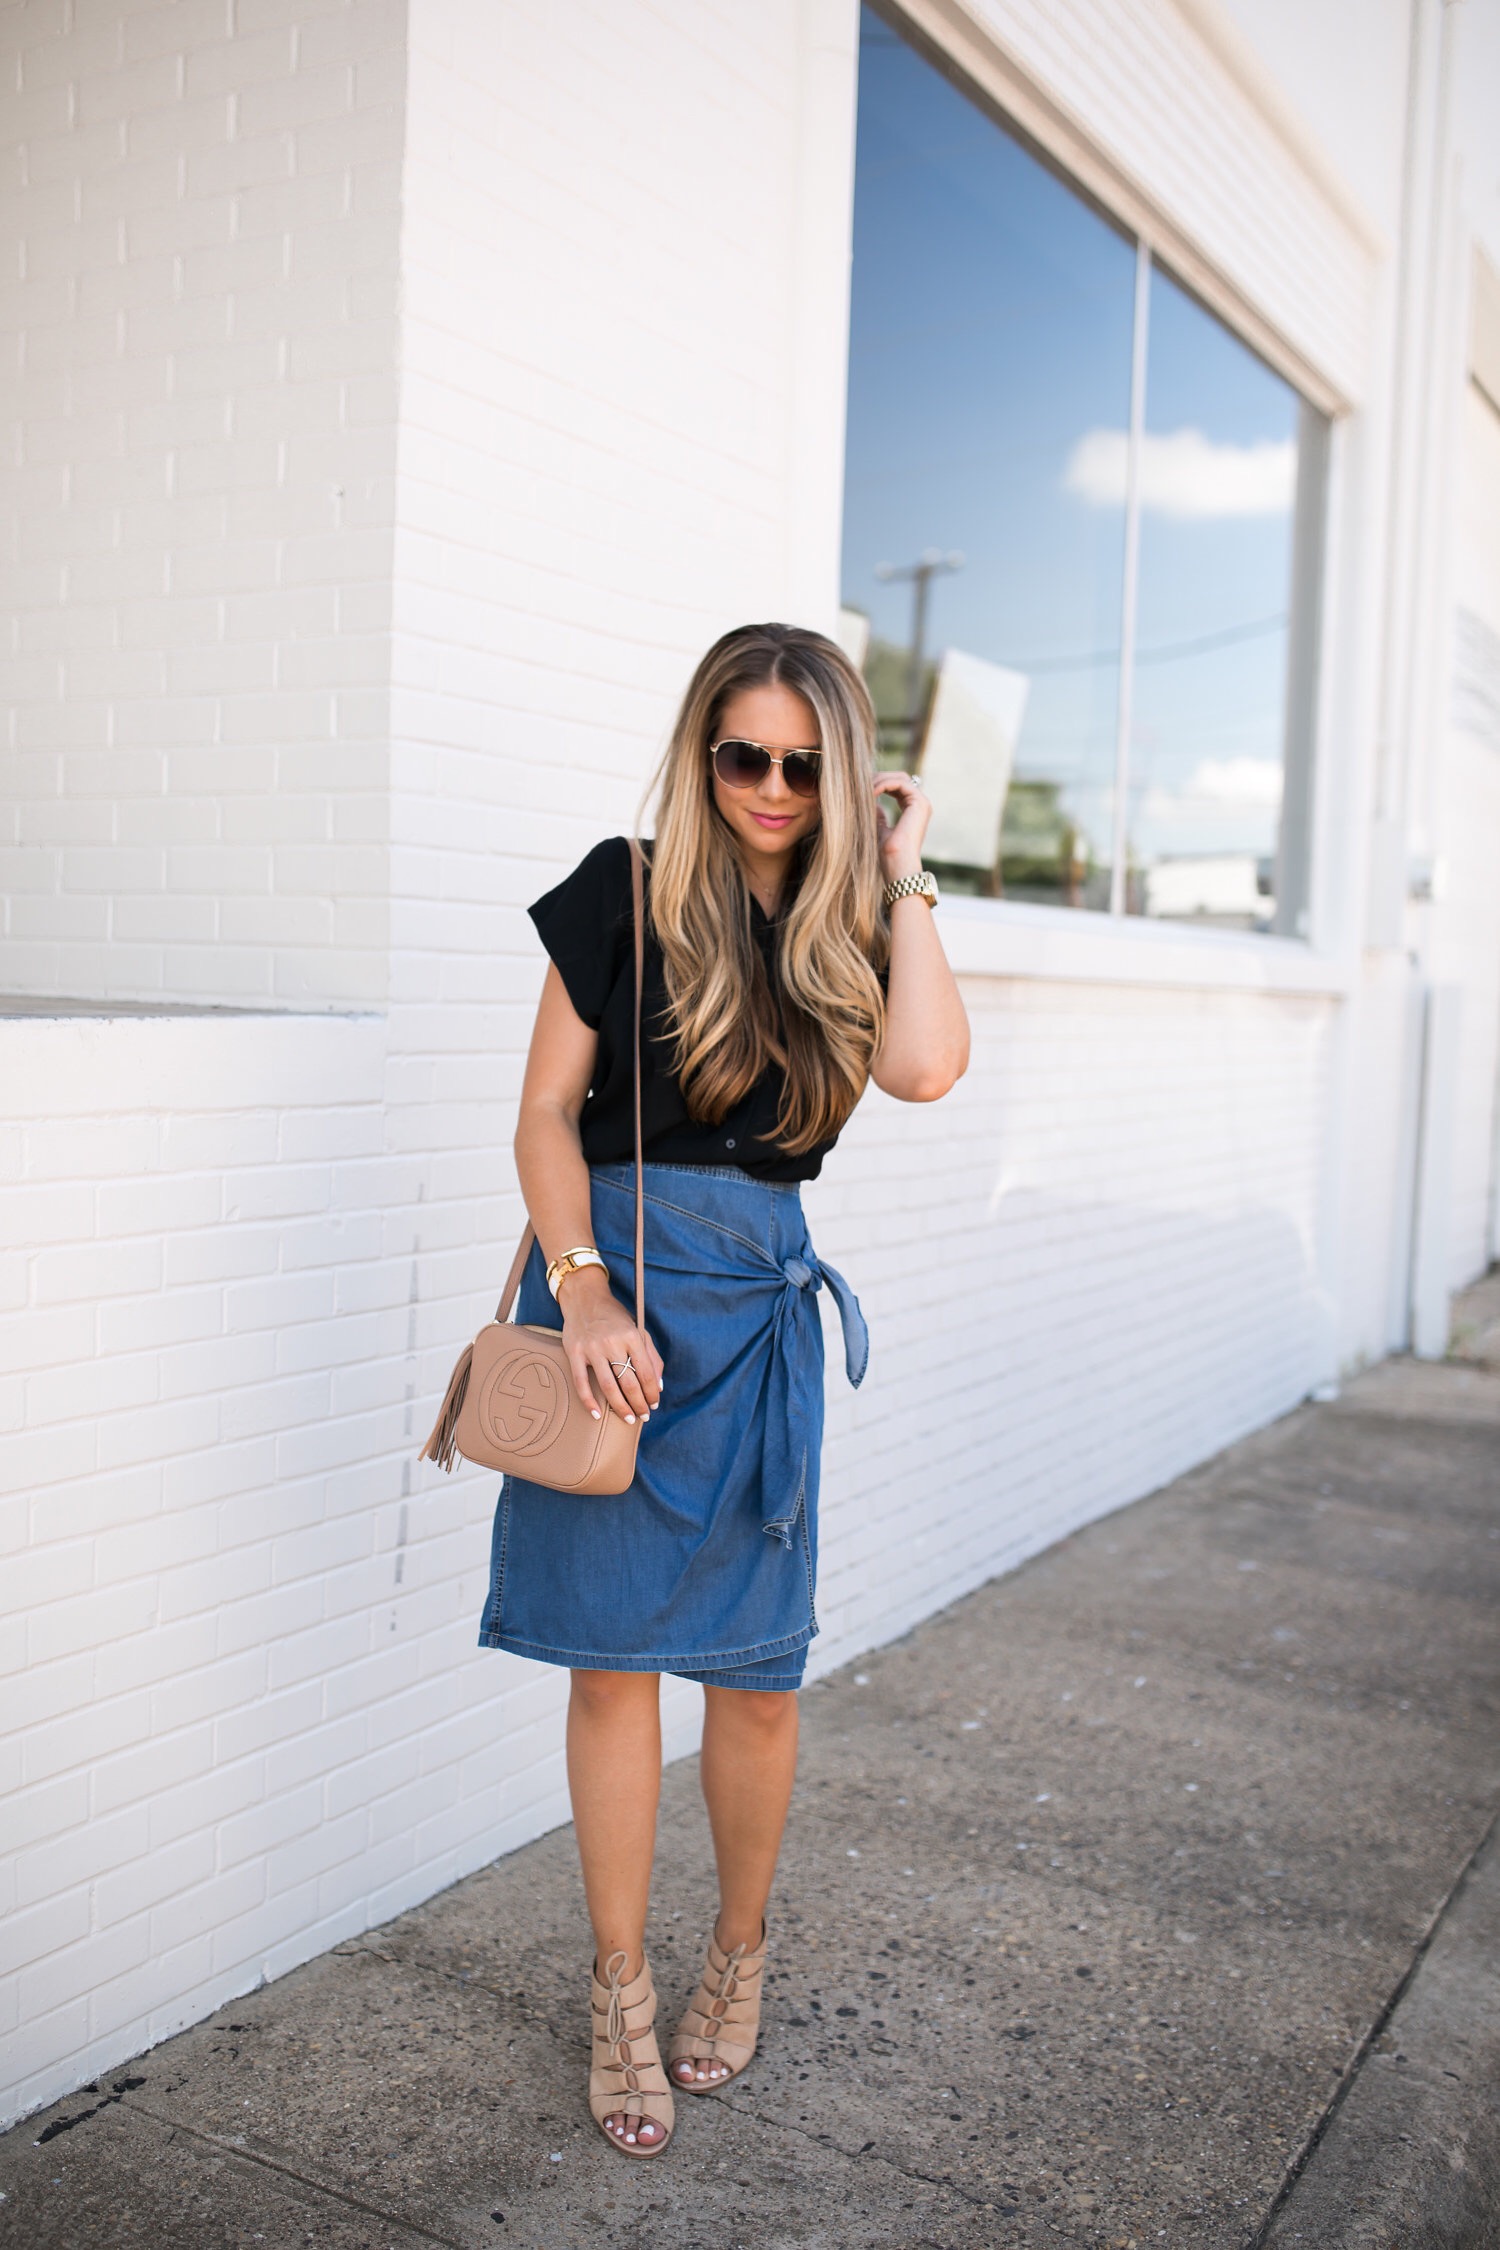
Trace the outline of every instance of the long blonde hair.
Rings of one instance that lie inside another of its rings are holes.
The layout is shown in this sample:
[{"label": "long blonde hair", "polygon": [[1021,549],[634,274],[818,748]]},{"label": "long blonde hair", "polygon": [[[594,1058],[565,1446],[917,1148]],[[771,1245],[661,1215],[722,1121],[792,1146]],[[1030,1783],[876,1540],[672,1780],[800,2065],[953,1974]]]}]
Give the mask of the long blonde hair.
[{"label": "long blonde hair", "polygon": [[[889,930],[882,903],[876,802],[873,792],[875,716],[864,682],[838,645],[814,631],[775,623],[736,628],[716,642],[699,664],[682,703],[656,782],[660,791],[651,864],[650,917],[663,953],[677,1070],[690,1116],[717,1126],[773,1062],[786,1074],[776,1138],[787,1153],[802,1154],[837,1134],[859,1100],[884,1033],[885,1007],[878,971],[888,958]],[[713,801],[709,753],[725,703],[742,690],[780,684],[804,698],[816,716],[822,753],[819,825],[802,843],[779,917],[777,989],[773,989],[752,931],[750,894],[735,841]]]}]

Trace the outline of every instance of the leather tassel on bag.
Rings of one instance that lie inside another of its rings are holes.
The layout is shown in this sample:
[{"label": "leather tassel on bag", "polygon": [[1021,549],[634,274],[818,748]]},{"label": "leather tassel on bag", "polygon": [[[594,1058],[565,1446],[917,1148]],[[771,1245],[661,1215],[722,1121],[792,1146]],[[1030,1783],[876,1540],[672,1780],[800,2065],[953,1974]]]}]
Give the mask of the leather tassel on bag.
[{"label": "leather tassel on bag", "polygon": [[436,1422],[419,1458],[431,1460],[444,1470],[452,1471],[457,1455],[457,1430],[459,1418],[468,1387],[473,1357],[472,1343],[461,1354],[455,1366]]}]

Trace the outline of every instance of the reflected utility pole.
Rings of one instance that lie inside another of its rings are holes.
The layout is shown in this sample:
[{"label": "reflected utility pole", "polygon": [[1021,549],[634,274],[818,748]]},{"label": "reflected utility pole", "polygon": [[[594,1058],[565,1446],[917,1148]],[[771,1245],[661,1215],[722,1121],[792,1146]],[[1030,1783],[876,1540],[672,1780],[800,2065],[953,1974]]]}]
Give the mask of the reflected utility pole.
[{"label": "reflected utility pole", "polygon": [[908,675],[908,704],[909,754],[914,762],[921,719],[922,674],[925,658],[925,641],[929,584],[934,576],[955,572],[962,568],[966,558],[961,551],[944,552],[930,547],[913,564],[902,566],[884,563],[877,566],[874,575],[881,582],[911,581],[913,588],[913,606]]}]

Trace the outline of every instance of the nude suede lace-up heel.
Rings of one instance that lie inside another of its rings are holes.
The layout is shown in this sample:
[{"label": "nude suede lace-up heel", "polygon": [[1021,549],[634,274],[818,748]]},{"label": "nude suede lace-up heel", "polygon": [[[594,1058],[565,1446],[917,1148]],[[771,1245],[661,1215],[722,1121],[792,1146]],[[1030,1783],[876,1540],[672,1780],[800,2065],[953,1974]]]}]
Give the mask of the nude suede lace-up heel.
[{"label": "nude suede lace-up heel", "polygon": [[[670,2086],[663,2069],[653,2028],[657,2002],[649,1963],[643,1958],[640,1974],[628,1982],[623,1979],[629,1956],[622,1949],[608,1956],[602,1982],[596,1970],[591,1977],[592,2061],[589,2082],[589,2105],[596,2123],[612,2146],[629,2157],[653,2157],[666,2147],[674,2128],[675,2110]],[[639,2138],[639,2126],[647,2121],[659,2128],[659,2137],[644,2143]],[[627,2122],[623,2131],[609,2127],[607,2119],[622,2115]]]},{"label": "nude suede lace-up heel", "polygon": [[[702,1978],[671,2042],[668,2058],[674,2087],[698,2094],[725,2086],[748,2066],[757,2048],[767,1936],[764,1924],[759,1947],[739,1946],[727,1953],[711,1938]],[[694,2075],[688,2081],[676,2076],[677,2066],[684,2061],[692,2062]]]}]

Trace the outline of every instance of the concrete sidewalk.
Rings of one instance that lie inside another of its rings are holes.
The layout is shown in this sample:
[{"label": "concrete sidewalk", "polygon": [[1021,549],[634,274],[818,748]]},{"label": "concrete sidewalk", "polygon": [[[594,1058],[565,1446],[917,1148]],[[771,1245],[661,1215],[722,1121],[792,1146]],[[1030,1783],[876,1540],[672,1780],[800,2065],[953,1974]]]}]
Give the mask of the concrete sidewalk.
[{"label": "concrete sidewalk", "polygon": [[[1498,1860],[1480,1852],[1500,1798],[1495,1597],[1500,1584],[1500,1378],[1477,1349],[1473,1365],[1390,1363],[1329,1406],[1305,1408],[1170,1488],[1082,1533],[806,1696],[806,1757],[777,1906],[765,2042],[751,2071],[724,2096],[680,2100],[677,2139],[661,2161],[626,2163],[594,2131],[584,2106],[586,1933],[569,1832],[546,1837],[394,1923],[235,2005],[0,2141],[0,2240],[34,2250],[182,2250],[630,2245],[735,2250],[1108,2246],[1108,2250],[1475,2246],[1500,2241],[1491,2132],[1500,2079],[1493,1991]],[[651,1948],[667,2021],[693,1984],[712,1888],[692,1763],[668,1773]]]}]

